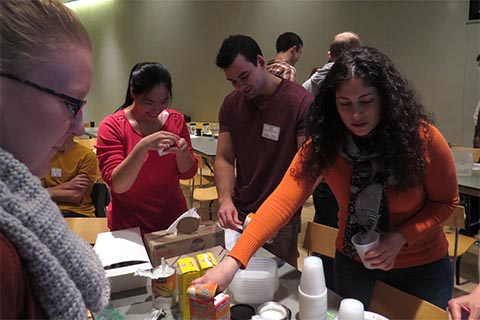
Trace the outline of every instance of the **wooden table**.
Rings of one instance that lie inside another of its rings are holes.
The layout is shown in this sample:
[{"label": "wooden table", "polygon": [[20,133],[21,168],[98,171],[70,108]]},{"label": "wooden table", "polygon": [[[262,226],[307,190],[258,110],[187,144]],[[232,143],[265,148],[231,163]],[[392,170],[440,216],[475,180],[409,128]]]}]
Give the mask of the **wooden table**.
[{"label": "wooden table", "polygon": [[93,218],[87,217],[89,218],[65,218],[66,222],[70,229],[71,229],[81,237],[91,244],[95,244],[98,233],[106,232],[110,231],[107,226],[107,218],[95,217],[91,217]]}]

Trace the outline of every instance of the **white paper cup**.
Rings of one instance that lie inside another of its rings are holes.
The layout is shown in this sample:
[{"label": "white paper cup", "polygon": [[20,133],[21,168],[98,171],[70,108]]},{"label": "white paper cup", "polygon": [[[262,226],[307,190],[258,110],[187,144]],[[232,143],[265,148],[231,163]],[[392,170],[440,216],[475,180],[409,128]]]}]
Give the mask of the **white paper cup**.
[{"label": "white paper cup", "polygon": [[364,307],[362,302],[358,300],[349,298],[345,299],[344,298],[341,302],[337,319],[340,320],[364,320]]},{"label": "white paper cup", "polygon": [[191,123],[189,128],[190,134],[191,135],[195,135],[196,133],[196,123]]},{"label": "white paper cup", "polygon": [[367,234],[363,233],[358,233],[353,236],[351,240],[355,247],[357,252],[360,257],[366,268],[372,269],[371,265],[364,262],[366,252],[375,249],[379,244],[379,233],[372,231]]},{"label": "white paper cup", "polygon": [[320,295],[314,296],[306,294],[302,290],[299,285],[298,289],[299,311],[299,320],[319,320],[326,319],[327,315],[328,302],[327,291]]},{"label": "white paper cup", "polygon": [[300,287],[303,293],[308,295],[315,296],[320,295],[326,292],[326,288],[324,272],[323,265],[321,258],[314,256],[307,256],[304,260],[300,282]]}]

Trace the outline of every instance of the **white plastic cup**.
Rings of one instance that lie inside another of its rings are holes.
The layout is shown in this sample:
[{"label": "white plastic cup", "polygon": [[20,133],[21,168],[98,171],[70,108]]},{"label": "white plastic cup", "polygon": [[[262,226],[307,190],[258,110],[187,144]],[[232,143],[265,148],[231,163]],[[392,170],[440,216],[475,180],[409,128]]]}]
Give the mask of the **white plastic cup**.
[{"label": "white plastic cup", "polygon": [[349,298],[345,299],[343,299],[340,304],[339,311],[337,319],[340,320],[363,320],[365,319],[364,315],[364,307],[362,302],[358,300]]},{"label": "white plastic cup", "polygon": [[307,256],[304,260],[300,282],[300,287],[303,293],[308,295],[315,296],[321,295],[326,292],[326,288],[324,272],[323,265],[321,258],[314,256]]},{"label": "white plastic cup", "polygon": [[210,127],[209,123],[203,123],[203,132],[204,134],[208,134],[212,133],[210,131]]},{"label": "white plastic cup", "polygon": [[212,133],[212,135],[215,135],[219,133],[219,124],[217,123],[210,123],[210,129]]},{"label": "white plastic cup", "polygon": [[378,232],[373,231],[368,233],[362,233],[360,232],[354,235],[351,240],[355,247],[357,252],[361,259],[365,267],[369,269],[373,269],[370,264],[364,262],[366,252],[375,249],[379,244],[379,236]]},{"label": "white plastic cup", "polygon": [[327,312],[328,304],[327,291],[320,295],[313,296],[305,293],[302,290],[299,285],[298,289],[299,311],[299,320],[322,320],[327,319]]},{"label": "white plastic cup", "polygon": [[190,123],[190,128],[189,126],[190,134],[191,135],[196,135],[196,123]]}]

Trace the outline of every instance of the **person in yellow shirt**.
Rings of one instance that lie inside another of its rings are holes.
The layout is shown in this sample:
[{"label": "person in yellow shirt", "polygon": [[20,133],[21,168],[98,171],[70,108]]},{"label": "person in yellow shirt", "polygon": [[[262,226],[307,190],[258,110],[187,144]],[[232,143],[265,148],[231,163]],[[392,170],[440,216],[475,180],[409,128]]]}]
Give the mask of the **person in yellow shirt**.
[{"label": "person in yellow shirt", "polygon": [[64,217],[95,217],[95,209],[91,195],[94,183],[98,180],[99,176],[98,162],[93,151],[81,145],[74,141],[74,136],[72,135],[67,138],[65,142],[58,150],[51,160],[50,171],[42,180],[42,184],[50,194],[53,201],[57,203]]}]

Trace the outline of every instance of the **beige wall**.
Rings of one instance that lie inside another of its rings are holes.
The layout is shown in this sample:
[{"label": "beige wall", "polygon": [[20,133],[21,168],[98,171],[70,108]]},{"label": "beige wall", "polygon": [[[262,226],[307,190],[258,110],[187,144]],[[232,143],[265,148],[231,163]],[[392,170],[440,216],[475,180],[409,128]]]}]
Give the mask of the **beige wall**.
[{"label": "beige wall", "polygon": [[215,1],[103,0],[91,1],[84,5],[83,0],[71,4],[87,27],[94,44],[94,79],[84,119],[99,121],[114,110],[123,102],[130,69],[138,61],[157,61],[164,64],[172,74],[174,94],[173,108],[190,115],[193,119],[215,121],[224,96],[232,89],[222,73],[214,64],[216,53],[223,39],[231,34],[243,33],[256,38],[267,60],[275,55],[275,41],[280,32],[291,31],[298,33],[304,41],[303,56],[296,66],[300,82],[306,79],[312,67],[324,65],[331,36],[339,32],[349,30],[359,33],[364,43],[379,48],[390,56],[399,68],[416,87],[428,110],[434,113],[438,126],[451,143],[471,145],[473,130],[472,114],[479,98],[479,76],[475,59],[480,50],[480,24],[466,24],[467,1],[450,0],[440,1]]}]

